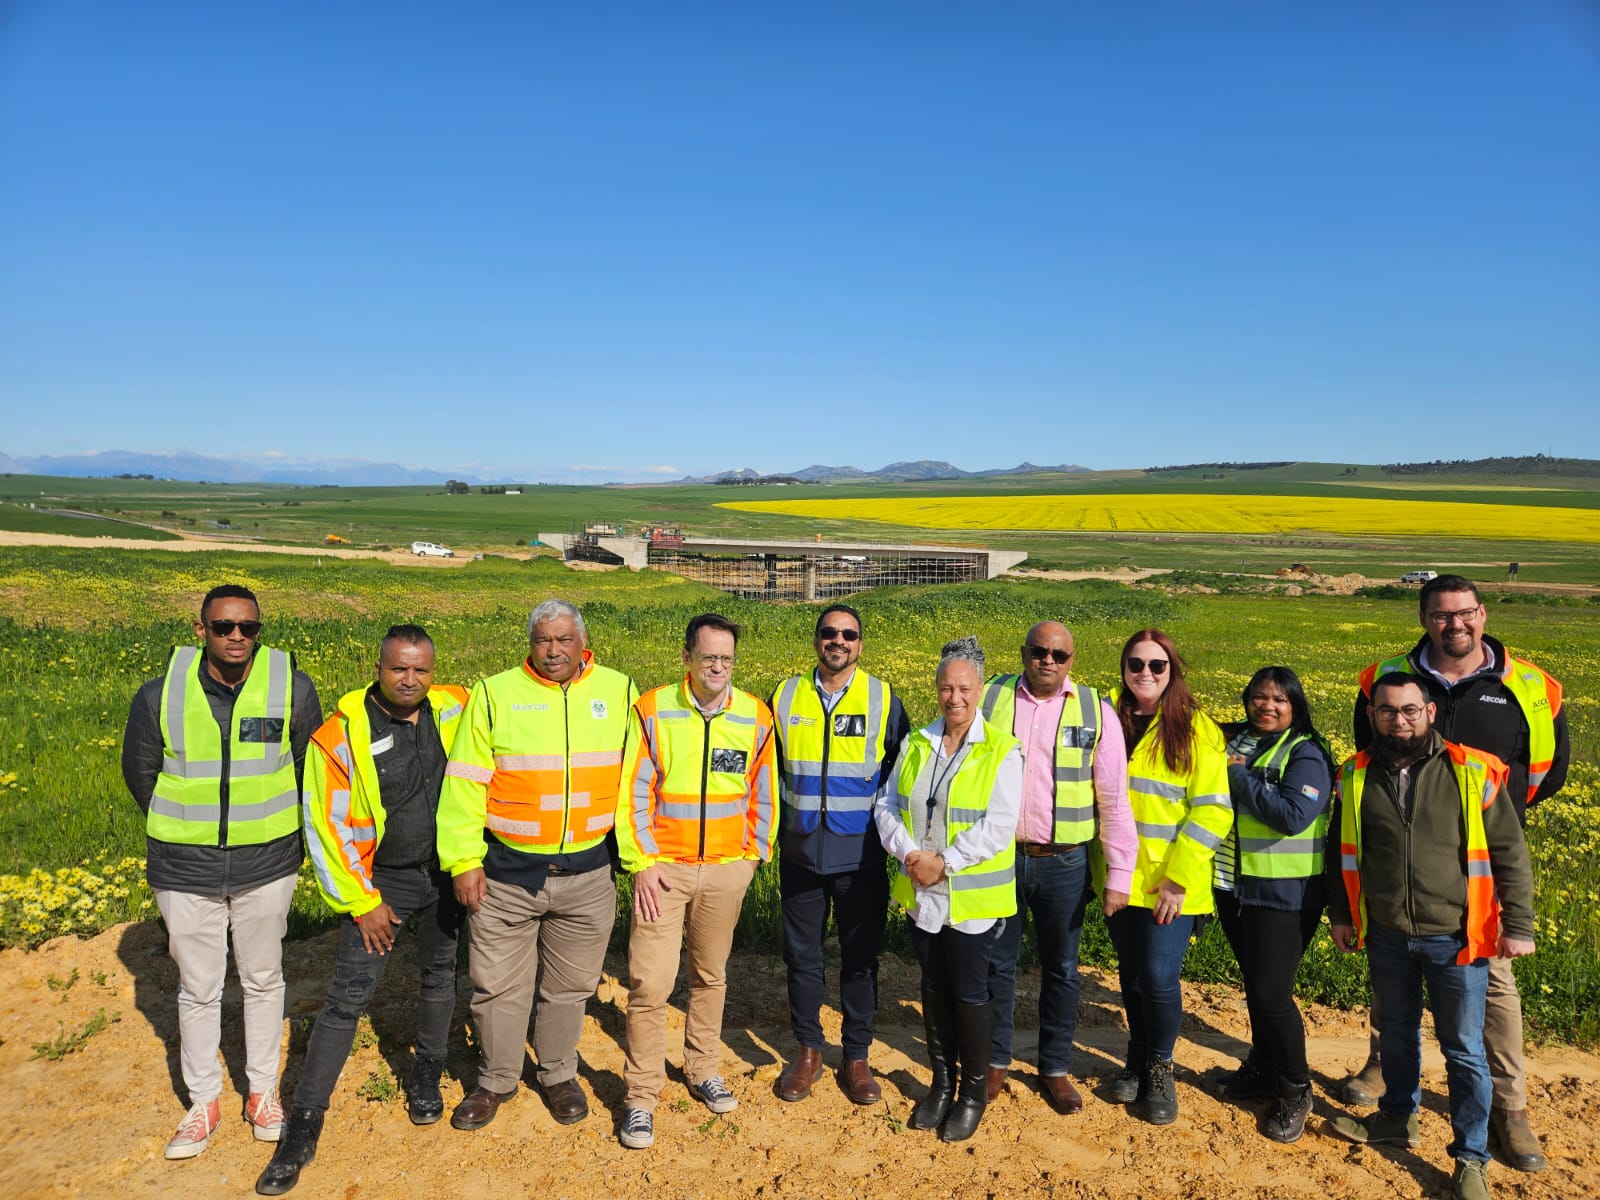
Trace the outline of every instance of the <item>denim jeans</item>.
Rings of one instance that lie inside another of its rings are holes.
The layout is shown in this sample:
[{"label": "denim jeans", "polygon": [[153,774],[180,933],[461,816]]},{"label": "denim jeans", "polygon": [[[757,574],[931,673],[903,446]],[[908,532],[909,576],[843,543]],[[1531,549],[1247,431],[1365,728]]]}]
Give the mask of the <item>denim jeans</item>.
[{"label": "denim jeans", "polygon": [[1482,1036],[1489,963],[1484,958],[1462,966],[1455,961],[1465,942],[1460,934],[1414,937],[1374,924],[1365,941],[1376,1009],[1385,1092],[1378,1105],[1382,1110],[1402,1114],[1416,1113],[1420,1106],[1421,1022],[1424,980],[1440,1046],[1445,1058],[1453,1139],[1446,1151],[1453,1157],[1488,1162],[1487,1135],[1492,1089]]},{"label": "denim jeans", "polygon": [[1156,923],[1152,909],[1129,904],[1107,920],[1108,930],[1118,957],[1118,968],[1131,1043],[1144,1048],[1149,1058],[1171,1059],[1182,1017],[1181,968],[1194,926],[1193,915],[1181,915],[1165,925]]},{"label": "denim jeans", "polygon": [[798,1045],[820,1050],[825,1046],[819,1011],[825,997],[824,937],[830,906],[837,926],[840,948],[839,991],[843,1018],[841,1042],[845,1059],[867,1058],[878,1001],[878,958],[885,932],[889,885],[881,858],[856,871],[822,875],[780,856],[779,866],[785,958],[791,1026]]},{"label": "denim jeans", "polygon": [[1018,913],[1009,919],[996,945],[990,966],[989,989],[994,1005],[994,1026],[990,1063],[997,1067],[1009,1067],[1013,1057],[1013,1019],[1018,957],[1022,941],[1024,916],[1031,911],[1037,942],[1040,971],[1038,1067],[1042,1077],[1068,1074],[1077,1024],[1080,991],[1079,946],[1089,894],[1086,846],[1079,846],[1045,858],[1018,854],[1015,861]]}]

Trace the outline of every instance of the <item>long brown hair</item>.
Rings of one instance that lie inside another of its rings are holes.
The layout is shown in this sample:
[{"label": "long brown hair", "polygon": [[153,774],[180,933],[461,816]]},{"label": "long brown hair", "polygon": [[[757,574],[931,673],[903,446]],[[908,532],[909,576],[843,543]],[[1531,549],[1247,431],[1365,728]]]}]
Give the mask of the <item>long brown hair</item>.
[{"label": "long brown hair", "polygon": [[1184,664],[1168,636],[1160,629],[1148,628],[1136,632],[1126,640],[1119,656],[1119,693],[1117,709],[1130,756],[1137,743],[1133,720],[1137,703],[1126,684],[1126,661],[1133,647],[1141,642],[1153,642],[1160,646],[1168,659],[1169,682],[1158,701],[1155,719],[1155,734],[1162,757],[1168,769],[1176,773],[1187,773],[1191,765],[1191,746],[1195,713],[1199,706],[1184,679]]}]

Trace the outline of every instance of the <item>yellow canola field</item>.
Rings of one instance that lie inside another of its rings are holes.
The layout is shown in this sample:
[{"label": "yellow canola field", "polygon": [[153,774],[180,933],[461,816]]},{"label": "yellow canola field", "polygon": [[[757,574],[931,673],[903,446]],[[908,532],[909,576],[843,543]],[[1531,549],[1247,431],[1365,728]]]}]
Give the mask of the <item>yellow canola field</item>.
[{"label": "yellow canola field", "polygon": [[1421,500],[1278,496],[1229,496],[1166,493],[1113,495],[953,496],[724,502],[720,508],[838,520],[864,520],[911,528],[1110,532],[1275,534],[1321,533],[1354,536],[1413,535],[1423,530],[1451,536],[1600,543],[1600,509],[1589,509]]}]

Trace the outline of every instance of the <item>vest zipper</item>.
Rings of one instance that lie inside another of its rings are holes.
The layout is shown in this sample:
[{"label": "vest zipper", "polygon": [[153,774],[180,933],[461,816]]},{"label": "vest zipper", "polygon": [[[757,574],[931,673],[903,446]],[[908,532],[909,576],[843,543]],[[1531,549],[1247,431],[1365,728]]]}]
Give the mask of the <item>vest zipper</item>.
[{"label": "vest zipper", "polygon": [[828,768],[830,763],[832,712],[823,704],[823,722],[824,726],[820,786],[818,825],[819,830],[825,827],[828,810]]},{"label": "vest zipper", "polygon": [[562,853],[567,842],[570,819],[571,790],[570,743],[570,715],[567,683],[562,683],[561,687],[563,698],[563,735],[564,739],[563,754],[564,802],[562,824],[556,853]]},{"label": "vest zipper", "polygon": [[707,794],[711,748],[710,728],[712,717],[701,713],[704,726],[704,738],[702,760],[698,859],[704,861],[706,852],[706,825],[708,813],[708,805]]}]

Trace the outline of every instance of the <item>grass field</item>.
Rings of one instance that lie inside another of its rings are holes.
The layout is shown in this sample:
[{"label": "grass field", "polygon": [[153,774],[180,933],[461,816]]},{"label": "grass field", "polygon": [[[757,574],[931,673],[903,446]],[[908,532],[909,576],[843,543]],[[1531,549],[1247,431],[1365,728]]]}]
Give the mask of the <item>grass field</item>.
[{"label": "grass field", "polygon": [[[61,933],[88,932],[153,911],[142,878],[143,824],[119,777],[118,752],[129,699],[143,680],[160,672],[172,644],[190,641],[195,602],[214,581],[244,581],[262,596],[266,643],[289,649],[317,683],[326,709],[346,690],[368,682],[380,632],[394,620],[421,619],[439,640],[441,679],[469,682],[518,660],[527,608],[545,596],[563,594],[584,606],[597,654],[647,687],[677,678],[681,630],[689,615],[713,606],[747,624],[735,678],[760,695],[808,664],[812,608],[745,603],[670,575],[572,572],[549,560],[473,562],[457,570],[417,571],[380,563],[207,552],[181,557],[137,552],[0,548],[0,647],[13,682],[0,699],[0,944],[34,943]],[[1101,685],[1113,679],[1117,647],[1129,631],[1149,623],[1168,628],[1191,663],[1191,678],[1210,711],[1222,718],[1237,713],[1239,691],[1257,665],[1282,661],[1300,670],[1321,725],[1341,751],[1347,750],[1354,675],[1376,656],[1410,644],[1417,635],[1414,601],[1322,596],[1174,595],[1113,585],[1020,581],[931,589],[888,589],[862,595],[868,667],[897,684],[917,722],[933,715],[932,670],[940,643],[952,635],[976,633],[999,669],[1011,668],[1026,626],[1044,615],[1067,620],[1078,634],[1077,677]],[[1593,605],[1493,605],[1489,628],[1563,680],[1568,690],[1577,766],[1562,798],[1536,810],[1528,832],[1539,872],[1540,953],[1518,965],[1531,1025],[1548,1035],[1592,1042],[1600,1033],[1600,923],[1594,917],[1600,870],[1600,775],[1595,770],[1600,666]],[[1305,994],[1356,1004],[1364,997],[1361,959],[1336,959],[1323,938],[1301,974]],[[775,872],[759,876],[740,927],[740,944],[776,953],[779,931]],[[1188,971],[1195,978],[1234,978],[1224,941],[1213,927],[1192,951]],[[306,875],[293,914],[297,933],[331,921]],[[1094,923],[1085,948],[1092,961],[1111,961],[1102,925]]]}]

